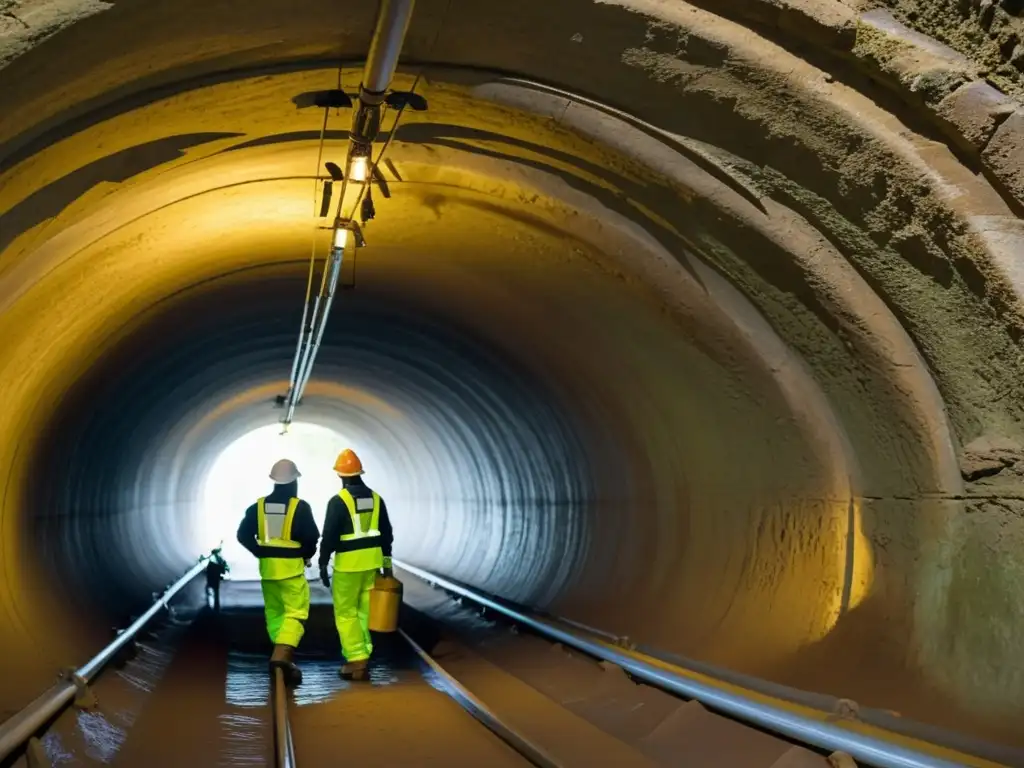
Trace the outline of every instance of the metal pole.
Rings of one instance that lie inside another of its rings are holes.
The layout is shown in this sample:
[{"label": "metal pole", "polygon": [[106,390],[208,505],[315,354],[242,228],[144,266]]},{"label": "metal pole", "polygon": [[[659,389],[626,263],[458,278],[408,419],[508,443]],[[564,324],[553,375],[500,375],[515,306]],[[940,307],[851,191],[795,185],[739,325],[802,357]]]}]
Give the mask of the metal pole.
[{"label": "metal pole", "polygon": [[[393,78],[412,16],[415,0],[382,0],[364,68],[358,103],[354,112],[346,172],[345,185],[349,182],[355,157],[368,164],[365,183],[370,183],[369,173],[370,151],[380,129],[380,120],[385,96]],[[333,287],[336,283],[336,275],[325,305],[323,318],[317,327],[319,296],[313,308],[309,337],[302,333],[293,363],[283,423],[287,425],[292,422],[296,406],[301,398],[319,347],[333,295]],[[344,185],[338,211],[344,204]],[[316,342],[309,346],[316,327]],[[340,253],[337,257],[340,266]]]},{"label": "metal pole", "polygon": [[0,725],[0,762],[5,759],[21,746],[74,699],[79,686],[83,686],[95,679],[102,670],[127,643],[179,592],[205,568],[204,562],[209,558],[205,555],[183,576],[167,589],[159,599],[141,616],[126,629],[121,631],[117,638],[77,671],[70,680],[63,680],[55,684],[19,712]]},{"label": "metal pole", "polygon": [[360,100],[369,103],[380,103],[392,80],[412,15],[415,0],[382,0],[374,33],[367,57],[360,89]]},{"label": "metal pole", "polygon": [[72,682],[63,681],[53,686],[18,713],[0,725],[0,761],[5,759],[26,742],[46,723],[62,710],[74,699],[77,688]]},{"label": "metal pole", "polygon": [[505,741],[521,754],[525,756],[535,765],[544,768],[559,768],[560,764],[540,746],[530,741],[504,724],[498,716],[451,675],[440,665],[403,630],[397,630],[416,653],[437,675],[442,685],[446,687],[452,696],[477,719],[500,738]]},{"label": "metal pole", "polygon": [[80,669],[77,674],[87,682],[91,682],[120,649],[130,641],[161,609],[165,608],[170,600],[198,575],[205,569],[204,561],[208,559],[205,555],[184,575],[168,588],[157,602],[152,605],[149,609],[126,629],[119,633],[118,638]]},{"label": "metal pole", "polygon": [[297,380],[297,375],[299,367],[299,363],[304,347],[304,342],[306,334],[306,324],[310,305],[308,301],[304,303],[304,305],[302,317],[295,354],[293,358],[293,363],[289,381],[289,387],[287,395],[287,399],[289,403]]},{"label": "metal pole", "polygon": [[701,682],[689,676],[643,660],[604,643],[568,632],[550,621],[520,612],[437,575],[393,558],[393,564],[415,575],[504,615],[551,639],[600,659],[611,662],[643,682],[706,705],[711,709],[764,729],[831,752],[845,752],[857,761],[880,768],[963,768],[965,763],[945,759],[905,746],[889,742],[748,698],[738,693]]},{"label": "metal pole", "polygon": [[299,397],[299,384],[302,374],[305,369],[311,347],[310,343],[318,317],[322,295],[318,294],[314,301],[313,310],[308,330],[304,327],[301,339],[301,354],[294,380],[288,394],[286,415],[284,421],[285,425],[291,423]]},{"label": "metal pole", "polygon": [[275,756],[274,761],[275,768],[295,768],[295,761],[293,741],[288,717],[286,689],[283,670],[279,667],[275,667],[272,682],[272,690],[273,704],[272,708]]},{"label": "metal pole", "polygon": [[343,249],[334,248],[332,252],[332,258],[331,271],[319,326],[316,330],[316,335],[308,352],[306,361],[297,380],[294,400],[296,404],[303,396],[305,387],[311,375],[313,364],[320,348],[336,290],[336,286],[339,279],[343,256]]}]

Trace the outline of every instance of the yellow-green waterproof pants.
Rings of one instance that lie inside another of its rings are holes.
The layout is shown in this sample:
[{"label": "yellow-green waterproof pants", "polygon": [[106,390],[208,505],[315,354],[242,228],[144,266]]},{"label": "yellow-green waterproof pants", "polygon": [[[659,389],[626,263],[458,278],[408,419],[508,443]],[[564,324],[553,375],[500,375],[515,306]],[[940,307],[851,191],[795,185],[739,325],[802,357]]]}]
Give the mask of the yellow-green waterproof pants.
[{"label": "yellow-green waterproof pants", "polygon": [[378,569],[373,570],[353,572],[334,571],[332,585],[333,602],[336,626],[341,641],[343,654],[347,662],[354,662],[368,659],[372,653],[373,647],[368,627],[369,619],[370,592],[374,585]]},{"label": "yellow-green waterproof pants", "polygon": [[297,647],[304,633],[303,623],[308,617],[310,601],[309,583],[304,575],[278,580],[262,580],[261,583],[265,606],[265,612],[267,628],[270,639],[275,644]]}]

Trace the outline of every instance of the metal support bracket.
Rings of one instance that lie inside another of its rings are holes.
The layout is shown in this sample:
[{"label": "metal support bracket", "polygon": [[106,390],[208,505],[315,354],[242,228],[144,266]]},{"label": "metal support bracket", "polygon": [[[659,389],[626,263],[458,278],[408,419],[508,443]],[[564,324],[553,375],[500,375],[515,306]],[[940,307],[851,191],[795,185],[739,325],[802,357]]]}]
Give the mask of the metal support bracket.
[{"label": "metal support bracket", "polygon": [[840,698],[836,701],[831,712],[827,718],[829,722],[844,720],[856,721],[860,719],[859,714],[859,704],[851,699]]},{"label": "metal support bracket", "polygon": [[844,752],[838,751],[832,753],[827,759],[830,766],[834,768],[858,768],[858,765],[850,755]]},{"label": "metal support bracket", "polygon": [[385,98],[385,102],[390,108],[399,109],[405,107],[411,108],[415,111],[426,111],[428,108],[428,102],[426,98],[420,95],[410,91],[391,91]]},{"label": "metal support bracket", "polygon": [[61,671],[61,679],[74,685],[76,690],[74,705],[80,709],[91,709],[96,707],[98,703],[94,693],[89,686],[85,679],[78,674],[76,670],[68,668]]},{"label": "metal support bracket", "polygon": [[36,737],[31,737],[26,744],[25,757],[27,768],[53,768],[53,765],[40,739]]},{"label": "metal support bracket", "polygon": [[132,637],[112,659],[111,663],[114,668],[123,669],[129,663],[138,657],[139,646],[136,639]]},{"label": "metal support bracket", "polygon": [[626,650],[635,651],[637,646],[628,636],[621,636],[615,638],[614,645],[615,645]]}]

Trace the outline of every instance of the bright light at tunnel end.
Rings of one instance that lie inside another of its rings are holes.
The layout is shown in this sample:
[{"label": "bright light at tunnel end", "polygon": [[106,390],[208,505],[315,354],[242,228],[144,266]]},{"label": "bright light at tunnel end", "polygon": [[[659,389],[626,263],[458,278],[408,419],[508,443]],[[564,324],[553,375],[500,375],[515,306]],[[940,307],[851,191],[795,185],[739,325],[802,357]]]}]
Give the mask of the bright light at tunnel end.
[{"label": "bright light at tunnel end", "polygon": [[205,553],[223,542],[223,554],[231,568],[230,577],[236,579],[258,579],[258,561],[236,541],[237,529],[246,509],[260,497],[269,494],[273,487],[268,472],[277,459],[288,458],[296,463],[300,471],[299,496],[310,503],[318,526],[322,531],[327,500],[339,491],[340,483],[332,468],[339,452],[349,445],[344,437],[333,429],[305,422],[294,422],[286,434],[281,434],[280,426],[275,423],[253,429],[227,446],[212,464],[203,485],[198,538],[198,544]]}]

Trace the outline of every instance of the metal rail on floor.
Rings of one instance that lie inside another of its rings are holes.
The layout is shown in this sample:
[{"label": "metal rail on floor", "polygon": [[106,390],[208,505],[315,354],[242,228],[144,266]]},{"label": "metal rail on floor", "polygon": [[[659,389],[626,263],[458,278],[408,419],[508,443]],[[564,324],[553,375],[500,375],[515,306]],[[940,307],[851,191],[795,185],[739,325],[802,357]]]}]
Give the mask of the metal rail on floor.
[{"label": "metal rail on floor", "polygon": [[438,575],[394,558],[394,565],[446,590],[464,597],[560,643],[616,665],[637,679],[682,697],[695,700],[713,710],[766,730],[827,751],[847,753],[856,760],[880,768],[962,768],[966,763],[952,761],[915,749],[804,716],[796,712],[747,697],[730,689],[705,683],[679,671],[647,661],[609,644],[568,631],[551,620],[521,612]]},{"label": "metal rail on floor", "polygon": [[154,604],[128,627],[120,632],[116,639],[78,670],[71,672],[19,712],[0,725],[0,762],[24,745],[55,716],[80,695],[86,695],[88,686],[123,647],[127,645],[149,621],[168,605],[169,601],[205,569],[205,562],[209,556],[203,556],[192,568],[166,590]]},{"label": "metal rail on floor", "polygon": [[293,739],[288,716],[288,702],[283,670],[279,667],[275,667],[272,682],[272,689],[273,705],[272,710],[274,741],[275,768],[296,768]]},{"label": "metal rail on floor", "polygon": [[399,633],[408,643],[416,653],[436,674],[450,696],[491,731],[533,764],[542,768],[560,768],[561,764],[556,761],[541,748],[502,722],[500,718],[453,677],[403,630],[399,629]]}]

